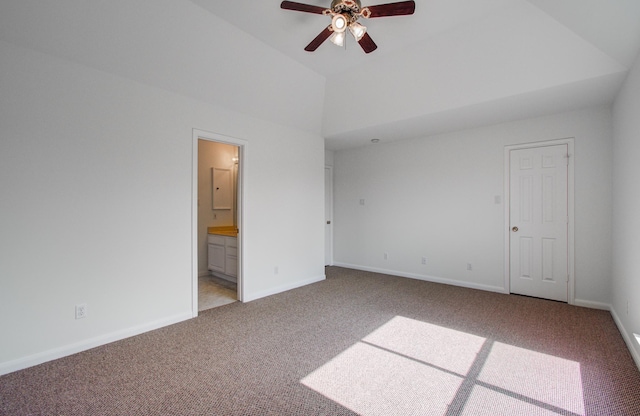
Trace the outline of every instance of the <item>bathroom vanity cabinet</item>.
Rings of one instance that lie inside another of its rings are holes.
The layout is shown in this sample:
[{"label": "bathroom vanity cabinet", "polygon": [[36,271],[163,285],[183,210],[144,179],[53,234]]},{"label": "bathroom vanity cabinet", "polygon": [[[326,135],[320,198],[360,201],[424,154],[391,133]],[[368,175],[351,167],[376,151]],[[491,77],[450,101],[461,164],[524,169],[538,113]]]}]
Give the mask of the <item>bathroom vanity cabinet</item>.
[{"label": "bathroom vanity cabinet", "polygon": [[233,281],[237,281],[237,237],[233,237],[214,234],[209,234],[207,242],[208,244],[208,270],[212,273],[226,279]]}]

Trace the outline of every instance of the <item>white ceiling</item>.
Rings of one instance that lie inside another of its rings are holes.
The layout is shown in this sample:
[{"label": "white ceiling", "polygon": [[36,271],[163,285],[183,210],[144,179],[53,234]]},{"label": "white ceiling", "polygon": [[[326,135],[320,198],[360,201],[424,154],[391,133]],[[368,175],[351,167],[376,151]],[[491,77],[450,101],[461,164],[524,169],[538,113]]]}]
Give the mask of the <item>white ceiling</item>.
[{"label": "white ceiling", "polygon": [[[625,65],[629,65],[635,57],[640,43],[640,1],[634,0],[417,0],[415,15],[361,20],[379,47],[372,55],[366,55],[354,41],[350,42],[344,50],[327,42],[314,53],[305,52],[304,47],[331,22],[326,16],[280,9],[280,0],[257,1],[253,0],[191,0],[191,1],[322,75],[329,76],[369,63],[372,56],[383,56],[399,50],[419,51],[420,47],[434,37],[445,33],[449,36],[455,36],[456,31],[475,21],[488,18],[504,8],[521,7],[527,2],[537,7],[554,19]],[[299,2],[328,8],[331,0],[299,0]],[[363,1],[363,6],[394,2],[393,0]]]},{"label": "white ceiling", "polygon": [[[327,84],[323,130],[328,148],[335,149],[364,145],[372,138],[390,141],[565,111],[612,102],[640,48],[640,0],[417,0],[415,15],[363,20],[379,49],[366,55],[352,39],[344,50],[326,41],[315,53],[304,52],[304,47],[329,24],[329,17],[279,9],[280,0],[192,0],[193,2],[326,78]],[[355,111],[346,91],[354,91],[363,101]],[[467,67],[448,67],[446,75],[433,70],[434,66],[447,67],[447,62],[456,62]],[[331,0],[301,0],[298,2],[327,7]],[[388,0],[370,2],[363,0],[363,6],[392,2]],[[370,88],[382,84],[385,88]],[[481,94],[476,89],[488,89]]]},{"label": "white ceiling", "polygon": [[[326,41],[316,52],[311,53],[304,51],[304,47],[330,23],[330,17],[280,9],[280,0],[255,1],[247,0],[235,0],[231,2],[219,0],[192,0],[192,1],[306,66],[324,76],[330,76],[368,63],[373,55],[366,55],[352,38],[348,38],[346,49],[340,48]],[[419,46],[421,42],[443,32],[490,14],[494,10],[509,4],[513,0],[418,0],[415,14],[410,16],[379,18],[359,21],[368,28],[369,34],[378,45],[375,56],[383,56],[401,49]],[[325,7],[329,7],[331,0],[300,0],[296,2]],[[364,0],[362,6],[395,2],[392,0],[370,1]]]}]

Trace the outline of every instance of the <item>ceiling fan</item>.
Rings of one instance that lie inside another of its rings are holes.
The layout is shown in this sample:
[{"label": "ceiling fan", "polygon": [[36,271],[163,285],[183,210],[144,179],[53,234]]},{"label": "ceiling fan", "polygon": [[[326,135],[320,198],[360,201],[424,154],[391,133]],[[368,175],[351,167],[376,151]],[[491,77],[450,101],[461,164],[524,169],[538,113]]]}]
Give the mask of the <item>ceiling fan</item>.
[{"label": "ceiling fan", "polygon": [[372,52],[378,47],[367,32],[366,27],[356,21],[361,17],[365,19],[390,16],[412,15],[415,10],[415,1],[404,1],[393,3],[362,7],[360,0],[332,0],[330,8],[325,8],[318,6],[299,3],[291,1],[283,1],[280,8],[284,9],[331,16],[331,24],[305,47],[305,51],[314,52],[328,37],[335,45],[344,46],[346,30],[349,30],[366,54]]}]

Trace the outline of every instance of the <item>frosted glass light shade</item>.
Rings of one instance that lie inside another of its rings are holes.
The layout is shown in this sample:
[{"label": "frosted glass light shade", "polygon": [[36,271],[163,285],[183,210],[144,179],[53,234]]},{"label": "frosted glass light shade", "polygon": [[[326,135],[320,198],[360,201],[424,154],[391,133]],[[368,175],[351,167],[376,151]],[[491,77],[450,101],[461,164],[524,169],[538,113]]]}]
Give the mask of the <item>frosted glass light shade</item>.
[{"label": "frosted glass light shade", "polygon": [[345,42],[345,33],[343,32],[334,32],[334,34],[330,37],[330,41],[336,45],[341,47],[344,46]]},{"label": "frosted glass light shade", "polygon": [[360,41],[365,34],[367,29],[366,28],[366,27],[356,22],[355,22],[350,25],[349,24],[349,29],[352,34],[356,40],[356,41]]}]

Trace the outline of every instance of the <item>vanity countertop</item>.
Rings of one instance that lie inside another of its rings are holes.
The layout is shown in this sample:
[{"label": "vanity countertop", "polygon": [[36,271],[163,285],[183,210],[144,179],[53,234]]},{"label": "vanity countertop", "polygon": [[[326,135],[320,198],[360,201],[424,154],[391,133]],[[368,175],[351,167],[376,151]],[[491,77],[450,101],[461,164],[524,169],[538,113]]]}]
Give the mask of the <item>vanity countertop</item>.
[{"label": "vanity countertop", "polygon": [[237,237],[238,231],[237,227],[233,226],[223,226],[221,227],[208,227],[208,234],[220,235],[232,237]]}]

